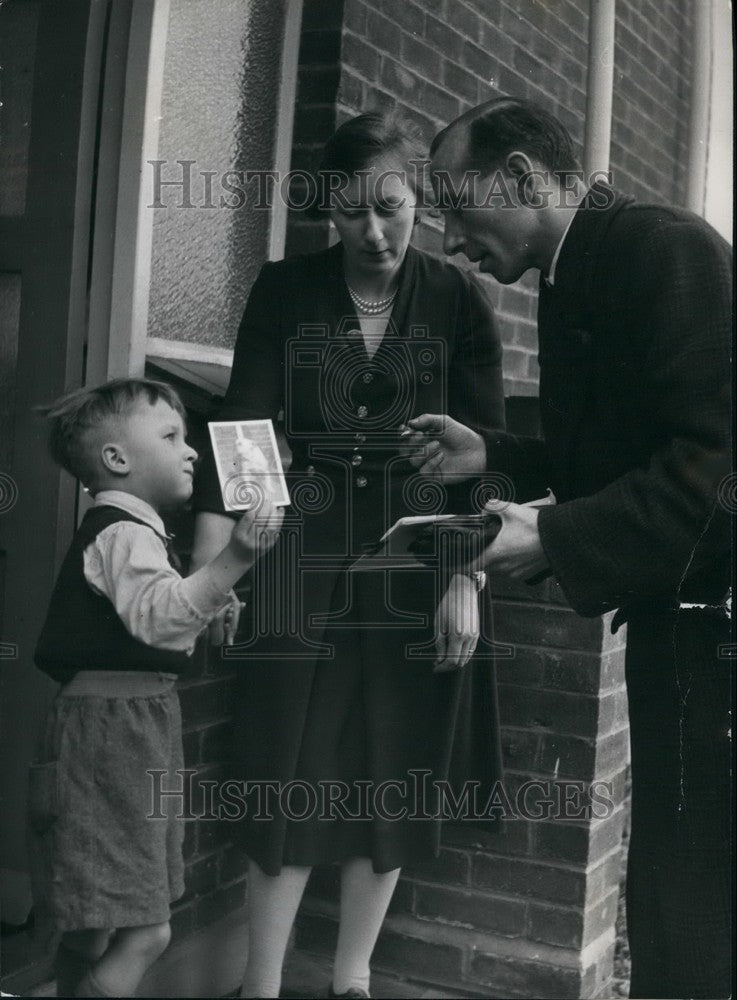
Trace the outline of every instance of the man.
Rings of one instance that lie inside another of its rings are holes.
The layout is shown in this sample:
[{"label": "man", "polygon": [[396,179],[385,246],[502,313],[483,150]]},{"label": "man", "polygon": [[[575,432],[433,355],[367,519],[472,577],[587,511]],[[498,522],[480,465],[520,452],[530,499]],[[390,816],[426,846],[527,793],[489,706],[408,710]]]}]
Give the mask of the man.
[{"label": "man", "polygon": [[433,181],[445,216],[445,253],[463,253],[503,284],[515,283],[530,267],[541,271],[538,319],[542,442],[497,432],[484,438],[446,417],[426,414],[410,422],[414,465],[424,473],[453,481],[490,470],[510,476],[519,502],[553,489],[558,505],[535,510],[511,502],[502,513],[503,528],[484,556],[485,567],[526,579],[551,571],[575,611],[590,617],[618,608],[612,627],[628,621],[627,670],[633,781],[632,828],[627,886],[633,997],[724,997],[731,988],[731,813],[730,744],[731,666],[726,649],[732,632],[726,606],[730,577],[730,519],[725,501],[730,472],[732,268],[729,246],[703,221],[681,209],[639,205],[602,183],[584,186],[567,132],[553,117],[527,102],[501,97],[466,113],[437,136],[431,149]]}]

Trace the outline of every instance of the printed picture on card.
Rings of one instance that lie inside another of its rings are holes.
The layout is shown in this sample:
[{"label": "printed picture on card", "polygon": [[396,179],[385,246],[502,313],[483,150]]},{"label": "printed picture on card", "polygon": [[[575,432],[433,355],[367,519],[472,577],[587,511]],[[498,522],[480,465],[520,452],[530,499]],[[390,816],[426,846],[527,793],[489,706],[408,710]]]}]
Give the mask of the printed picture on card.
[{"label": "printed picture on card", "polygon": [[288,491],[272,421],[268,419],[258,420],[212,422],[208,425],[225,510],[231,511],[245,511],[258,509],[265,498],[269,498],[276,506],[284,506],[290,503]]}]

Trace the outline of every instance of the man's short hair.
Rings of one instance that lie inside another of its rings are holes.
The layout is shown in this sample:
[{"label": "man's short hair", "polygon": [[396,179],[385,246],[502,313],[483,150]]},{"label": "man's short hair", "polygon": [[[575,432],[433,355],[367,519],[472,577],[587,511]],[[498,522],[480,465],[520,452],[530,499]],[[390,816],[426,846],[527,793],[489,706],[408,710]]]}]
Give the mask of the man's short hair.
[{"label": "man's short hair", "polygon": [[562,175],[580,170],[571,137],[566,128],[552,115],[534,103],[517,98],[504,97],[494,99],[462,115],[436,136],[431,146],[429,155],[433,156],[445,137],[458,127],[465,127],[468,141],[466,168],[486,172],[502,166],[508,154],[516,150],[523,152],[551,172]]},{"label": "man's short hair", "polygon": [[83,388],[65,395],[46,407],[39,408],[50,420],[48,446],[53,460],[87,486],[93,487],[99,470],[90,434],[111,419],[128,416],[142,399],[153,406],[160,400],[166,403],[186,420],[184,407],[176,391],[166,383],[149,379],[121,378],[93,388]]}]

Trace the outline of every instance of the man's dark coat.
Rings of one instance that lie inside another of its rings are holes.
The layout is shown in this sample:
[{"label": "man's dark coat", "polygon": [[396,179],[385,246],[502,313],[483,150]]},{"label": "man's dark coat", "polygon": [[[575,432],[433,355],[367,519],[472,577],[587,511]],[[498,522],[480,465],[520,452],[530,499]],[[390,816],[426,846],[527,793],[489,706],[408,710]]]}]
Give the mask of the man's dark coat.
[{"label": "man's dark coat", "polygon": [[[540,510],[538,531],[552,569],[573,609],[589,617],[619,607],[615,625],[628,619],[627,677],[633,781],[633,806],[628,883],[628,924],[633,962],[631,996],[725,996],[731,975],[730,869],[731,861],[729,709],[731,705],[730,624],[724,605],[730,581],[731,516],[734,511],[734,479],[731,473],[731,422],[732,264],[730,247],[702,220],[680,209],[636,204],[601,184],[591,188],[564,241],[552,286],[541,280],[539,309],[541,442],[497,433],[487,434],[488,469],[505,471],[516,483],[519,500],[538,495],[551,486],[559,505]],[[709,605],[706,609],[678,608],[686,603]]]}]

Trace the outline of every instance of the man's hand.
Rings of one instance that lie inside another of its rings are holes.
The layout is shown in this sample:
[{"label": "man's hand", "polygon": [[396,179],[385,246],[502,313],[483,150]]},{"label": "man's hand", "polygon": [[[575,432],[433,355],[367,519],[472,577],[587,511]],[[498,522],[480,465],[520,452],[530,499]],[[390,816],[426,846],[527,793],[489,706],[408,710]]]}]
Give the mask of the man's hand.
[{"label": "man's hand", "polygon": [[454,671],[465,666],[475,650],[479,636],[478,594],[475,581],[463,574],[456,574],[451,579],[449,587],[438,607],[435,620],[435,641],[437,657],[434,669],[435,673]]},{"label": "man's hand", "polygon": [[447,483],[459,482],[486,471],[486,446],[481,436],[471,429],[446,415],[424,414],[410,420],[407,425],[400,428],[402,439],[402,452],[422,475],[434,476]]},{"label": "man's hand", "polygon": [[550,568],[548,561],[541,543],[537,524],[539,513],[537,508],[511,503],[501,503],[492,501],[487,505],[487,509],[497,510],[502,519],[502,526],[498,534],[482,555],[477,568],[494,570],[512,579],[527,580]]}]

